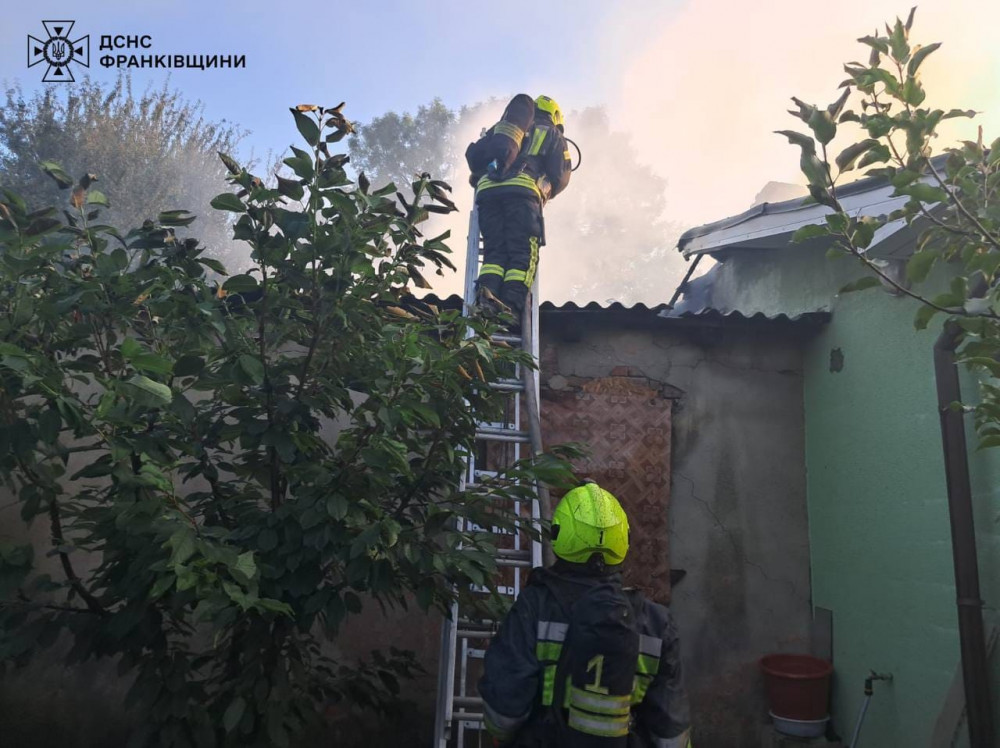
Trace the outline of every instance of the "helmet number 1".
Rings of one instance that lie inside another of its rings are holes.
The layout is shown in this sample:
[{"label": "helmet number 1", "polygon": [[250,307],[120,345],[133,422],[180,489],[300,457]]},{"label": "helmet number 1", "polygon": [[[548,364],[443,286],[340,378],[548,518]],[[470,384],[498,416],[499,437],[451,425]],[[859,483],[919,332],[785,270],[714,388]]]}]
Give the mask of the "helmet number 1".
[{"label": "helmet number 1", "polygon": [[589,673],[593,670],[595,673],[594,682],[585,686],[585,690],[597,693],[605,694],[609,694],[609,688],[601,686],[601,682],[604,662],[604,655],[597,655],[588,661],[586,672]]}]

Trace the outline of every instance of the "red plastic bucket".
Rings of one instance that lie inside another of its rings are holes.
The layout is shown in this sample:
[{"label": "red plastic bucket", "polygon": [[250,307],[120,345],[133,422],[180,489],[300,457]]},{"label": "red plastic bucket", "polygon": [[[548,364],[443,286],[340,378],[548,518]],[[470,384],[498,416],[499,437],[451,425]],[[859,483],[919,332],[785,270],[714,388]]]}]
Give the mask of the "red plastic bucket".
[{"label": "red plastic bucket", "polygon": [[830,678],[833,671],[832,664],[825,660],[807,655],[785,654],[769,654],[760,659],[760,666],[764,674],[765,688],[772,712],[777,716],[795,720],[820,720],[828,716]]}]

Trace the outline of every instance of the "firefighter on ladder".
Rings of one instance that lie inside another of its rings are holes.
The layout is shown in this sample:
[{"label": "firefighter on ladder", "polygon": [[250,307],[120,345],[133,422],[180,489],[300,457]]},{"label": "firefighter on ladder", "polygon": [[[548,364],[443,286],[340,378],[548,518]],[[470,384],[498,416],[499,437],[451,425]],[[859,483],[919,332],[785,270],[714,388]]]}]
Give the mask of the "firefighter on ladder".
[{"label": "firefighter on ladder", "polygon": [[467,149],[466,156],[472,175],[470,180],[476,188],[476,200],[484,246],[484,258],[477,284],[477,300],[481,307],[497,311],[510,311],[518,325],[537,268],[539,247],[545,244],[542,210],[545,203],[563,191],[569,182],[572,167],[567,143],[563,136],[564,122],[562,111],[553,99],[543,95],[534,100],[525,94],[518,94],[508,105],[501,120]]},{"label": "firefighter on ladder", "polygon": [[683,683],[677,630],[668,608],[648,600],[639,591],[624,589],[618,569],[628,550],[628,518],[615,497],[590,481],[568,492],[556,508],[552,521],[552,548],[557,560],[551,568],[536,568],[488,648],[479,690],[484,702],[485,723],[496,745],[528,748],[691,748],[689,705]]}]

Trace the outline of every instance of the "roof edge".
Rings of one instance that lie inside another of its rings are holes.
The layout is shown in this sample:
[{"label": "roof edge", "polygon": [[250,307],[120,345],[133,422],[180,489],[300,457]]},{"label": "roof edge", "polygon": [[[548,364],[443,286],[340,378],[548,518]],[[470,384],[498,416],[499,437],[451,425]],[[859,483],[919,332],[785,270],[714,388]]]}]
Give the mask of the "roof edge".
[{"label": "roof edge", "polygon": [[[694,239],[705,236],[719,230],[730,228],[764,215],[786,213],[814,207],[818,205],[809,195],[773,203],[765,202],[752,207],[742,213],[688,229],[679,237],[676,249],[684,254],[686,246]],[[887,178],[880,176],[870,176],[851,182],[838,189],[838,197],[848,197],[879,189],[890,184]],[[949,154],[939,154],[930,160],[935,167],[942,166]]]}]

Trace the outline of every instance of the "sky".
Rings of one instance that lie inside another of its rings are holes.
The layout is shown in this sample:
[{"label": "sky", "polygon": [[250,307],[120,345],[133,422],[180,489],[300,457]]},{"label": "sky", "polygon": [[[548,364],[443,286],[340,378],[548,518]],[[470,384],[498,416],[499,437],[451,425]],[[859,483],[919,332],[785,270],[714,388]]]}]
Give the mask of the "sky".
[{"label": "sky", "polygon": [[[641,159],[666,179],[667,219],[689,227],[744,211],[768,181],[799,182],[798,150],[772,131],[800,124],[786,113],[792,94],[824,106],[838,96],[845,61],[868,58],[856,39],[910,9],[909,3],[890,0],[771,0],[766,3],[743,0],[548,0],[520,6],[452,0],[258,2],[171,0],[8,3],[0,33],[0,82],[18,81],[28,90],[42,85],[43,66],[26,68],[26,34],[46,38],[41,20],[75,19],[74,35],[90,34],[92,76],[110,81],[116,73],[100,66],[100,35],[151,35],[149,54],[245,54],[246,69],[135,71],[136,82],[160,84],[167,78],[190,98],[203,101],[208,118],[234,122],[250,131],[241,157],[282,151],[297,138],[287,107],[300,103],[333,105],[345,100],[347,117],[362,122],[387,110],[410,111],[438,96],[452,107],[523,91],[555,97],[567,113],[593,105],[607,105],[614,126],[631,137]],[[1000,5],[996,0],[930,0],[919,4],[911,41],[944,44],[923,66],[930,106],[973,108],[982,113],[972,124],[961,122],[946,137],[974,137],[976,123],[984,126],[989,140],[1000,134],[1000,46],[996,42]]]}]

